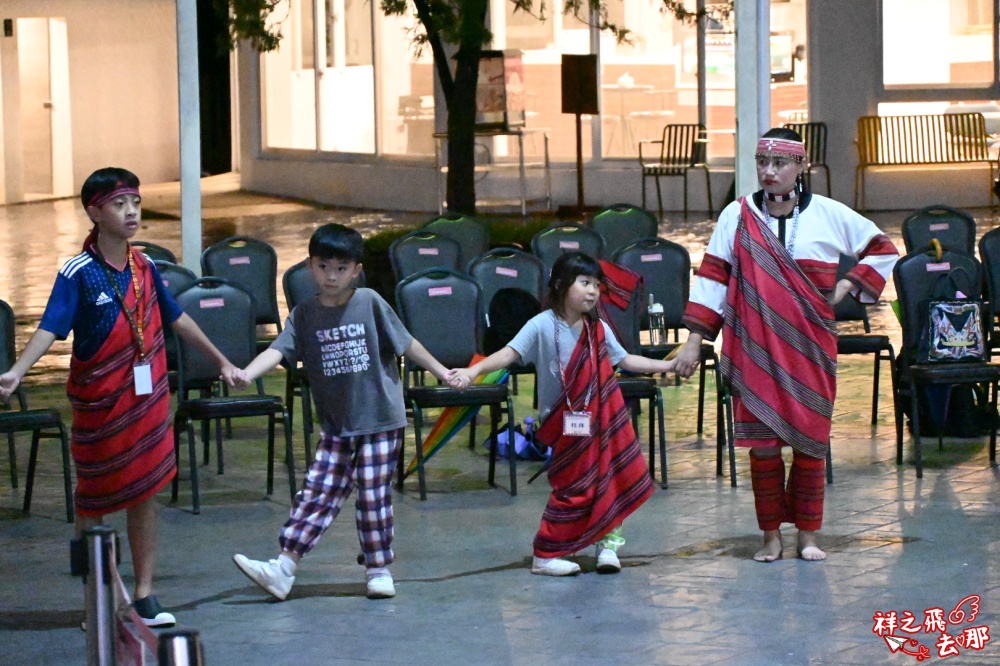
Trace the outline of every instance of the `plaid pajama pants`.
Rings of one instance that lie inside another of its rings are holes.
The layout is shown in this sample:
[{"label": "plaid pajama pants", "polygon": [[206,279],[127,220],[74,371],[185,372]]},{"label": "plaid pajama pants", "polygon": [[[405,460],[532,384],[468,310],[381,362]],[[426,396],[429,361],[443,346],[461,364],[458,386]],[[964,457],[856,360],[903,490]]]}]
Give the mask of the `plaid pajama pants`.
[{"label": "plaid pajama pants", "polygon": [[391,497],[391,482],[404,431],[404,429],[346,438],[333,437],[323,434],[317,446],[315,458],[308,470],[303,487],[296,495],[289,518],[280,533],[279,542],[283,550],[303,555],[312,549],[338,514],[355,486],[359,489],[355,504],[358,536],[367,568],[383,567],[393,562],[394,556],[390,546],[393,536],[393,513]]}]

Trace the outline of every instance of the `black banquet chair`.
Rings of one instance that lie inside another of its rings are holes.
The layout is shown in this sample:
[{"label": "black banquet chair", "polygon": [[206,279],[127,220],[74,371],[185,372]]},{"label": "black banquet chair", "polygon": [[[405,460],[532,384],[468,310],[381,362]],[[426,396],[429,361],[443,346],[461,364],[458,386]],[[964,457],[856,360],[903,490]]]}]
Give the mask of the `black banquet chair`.
[{"label": "black banquet chair", "polygon": [[[286,450],[285,454],[290,494],[294,500],[296,486],[290,418],[279,397],[264,394],[262,379],[256,382],[256,394],[226,395],[204,395],[209,392],[202,388],[200,397],[190,397],[190,384],[201,385],[218,377],[218,368],[182,339],[177,337],[178,375],[178,401],[174,418],[175,454],[179,462],[181,433],[187,431],[193,513],[200,513],[200,500],[197,459],[193,423],[228,418],[267,416],[268,422],[267,495],[273,494],[274,458],[276,422],[279,418],[284,424]],[[253,297],[239,286],[219,278],[209,277],[200,279],[178,294],[175,300],[228,359],[238,367],[245,367],[256,356],[254,306]],[[224,471],[221,428],[216,428],[217,465],[219,475]],[[172,492],[172,501],[177,502],[180,479],[175,475]]]},{"label": "black banquet chair", "polygon": [[[18,486],[15,440],[15,433],[28,432],[32,434],[26,483],[23,501],[23,513],[29,513],[34,484],[38,452],[42,439],[59,439],[61,447],[67,522],[74,522],[74,510],[69,445],[65,429],[59,412],[54,409],[29,409],[23,384],[15,392],[19,409],[11,409],[0,401],[0,433],[7,434],[11,485],[15,490]],[[15,315],[9,304],[0,299],[0,374],[7,372],[15,362]]]},{"label": "black banquet chair", "polygon": [[[897,409],[902,409],[901,400],[909,400],[910,405],[916,473],[918,479],[923,476],[920,428],[921,409],[920,389],[930,385],[985,384],[992,388],[990,412],[993,417],[989,447],[990,462],[995,465],[997,425],[996,413],[997,401],[997,384],[1000,379],[1000,366],[985,362],[917,363],[917,351],[924,319],[921,315],[922,308],[926,312],[927,302],[943,273],[936,268],[947,264],[952,271],[962,267],[968,277],[967,284],[962,285],[962,290],[968,298],[978,298],[982,281],[981,267],[976,259],[958,252],[944,251],[936,256],[934,252],[921,252],[908,254],[899,260],[892,272],[900,305],[903,335],[903,345],[900,352],[901,361],[899,378],[900,394],[897,400]],[[897,465],[904,461],[901,441],[897,445]],[[944,446],[939,433],[939,448]]]},{"label": "black banquet chair", "polygon": [[658,221],[655,216],[643,209],[629,204],[619,203],[604,208],[593,215],[589,220],[588,225],[598,233],[604,240],[603,253],[608,257],[613,257],[619,250],[641,238],[654,237],[658,235]]},{"label": "black banquet chair", "polygon": [[902,224],[902,235],[907,253],[920,252],[927,249],[932,238],[938,240],[943,249],[961,253],[970,257],[975,257],[976,224],[973,217],[966,211],[939,204],[920,209],[909,215]]},{"label": "black banquet chair", "polygon": [[[243,236],[231,236],[206,248],[201,255],[202,275],[221,277],[241,287],[252,295],[255,303],[255,320],[257,325],[273,325],[280,333],[282,324],[277,301],[277,255],[273,247],[263,241]],[[268,347],[274,336],[266,336],[257,340],[256,347],[259,352]]]},{"label": "black banquet chair", "polygon": [[[456,271],[430,269],[406,278],[396,288],[397,311],[408,331],[425,346],[430,353],[447,368],[466,368],[479,351],[480,329],[480,288],[473,279]],[[463,390],[456,390],[447,385],[429,386],[410,386],[410,376],[417,368],[409,358],[404,360],[404,397],[412,409],[420,499],[426,499],[425,463],[423,445],[424,409],[454,406],[489,406],[492,444],[490,448],[488,482],[493,487],[498,446],[496,438],[502,410],[506,412],[509,443],[514,441],[515,418],[507,384],[473,385]],[[515,455],[508,457],[511,496],[517,495]],[[397,488],[403,488],[405,457],[402,448],[399,455]]]},{"label": "black banquet chair", "polygon": [[546,282],[557,257],[562,254],[577,251],[581,251],[595,259],[603,259],[604,251],[604,242],[602,237],[594,230],[581,224],[568,222],[551,224],[534,235],[531,241],[532,252],[540,259],[545,267],[545,278]]},{"label": "black banquet chair", "polygon": [[490,234],[489,227],[483,222],[473,217],[449,213],[434,218],[426,223],[421,230],[448,237],[455,241],[460,246],[459,266],[461,271],[476,257],[487,251],[490,245]]},{"label": "black banquet chair", "polygon": [[129,241],[132,246],[137,248],[150,259],[154,261],[165,261],[173,264],[177,264],[177,259],[175,254],[167,248],[157,244],[145,241],[137,240]]},{"label": "black banquet chair", "polygon": [[464,270],[461,246],[453,238],[423,229],[419,229],[402,236],[393,241],[389,248],[389,256],[396,283],[411,275],[432,268],[439,268],[451,270]]}]

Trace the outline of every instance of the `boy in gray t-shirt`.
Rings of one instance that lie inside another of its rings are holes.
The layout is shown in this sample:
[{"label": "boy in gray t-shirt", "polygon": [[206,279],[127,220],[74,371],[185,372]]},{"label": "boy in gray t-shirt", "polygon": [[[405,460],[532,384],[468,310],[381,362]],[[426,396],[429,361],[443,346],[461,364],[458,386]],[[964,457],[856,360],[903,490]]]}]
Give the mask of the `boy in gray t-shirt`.
[{"label": "boy in gray t-shirt", "polygon": [[367,597],[382,598],[395,596],[394,584],[387,567],[394,559],[390,546],[393,536],[391,485],[406,422],[404,401],[396,356],[406,356],[442,380],[449,371],[410,335],[389,305],[374,290],[351,288],[352,281],[360,274],[363,243],[360,233],[338,224],[326,224],[315,231],[309,243],[309,268],[320,289],[319,295],[295,307],[278,339],[245,368],[247,384],[285,360],[291,365],[303,361],[323,431],[316,453],[278,540],[283,550],[275,560],[257,561],[236,553],[233,559],[243,573],[278,599],[283,601],[293,585],[298,561],[316,544],[357,485],[356,511],[357,529],[367,572]]}]

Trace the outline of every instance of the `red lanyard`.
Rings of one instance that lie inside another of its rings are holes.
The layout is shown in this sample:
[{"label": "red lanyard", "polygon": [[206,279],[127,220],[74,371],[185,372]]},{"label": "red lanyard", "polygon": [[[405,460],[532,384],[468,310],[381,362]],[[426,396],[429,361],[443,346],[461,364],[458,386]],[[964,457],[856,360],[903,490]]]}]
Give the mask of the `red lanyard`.
[{"label": "red lanyard", "polygon": [[127,246],[127,253],[128,265],[131,270],[131,276],[136,302],[134,313],[128,307],[125,301],[125,297],[118,285],[116,279],[107,262],[95,244],[93,248],[98,256],[114,292],[121,303],[122,309],[130,325],[133,335],[133,341],[136,343],[140,360],[143,360],[145,355],[142,304],[142,287],[139,281],[137,268],[130,245]]}]

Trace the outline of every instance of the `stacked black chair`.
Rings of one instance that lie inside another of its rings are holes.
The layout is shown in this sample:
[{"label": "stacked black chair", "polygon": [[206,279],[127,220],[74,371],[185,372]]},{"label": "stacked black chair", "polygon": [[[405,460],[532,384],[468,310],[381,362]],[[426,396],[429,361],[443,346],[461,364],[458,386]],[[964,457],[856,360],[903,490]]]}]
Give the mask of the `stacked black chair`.
[{"label": "stacked black chair", "polygon": [[[207,395],[203,389],[200,397],[190,397],[191,386],[218,378],[218,368],[181,338],[177,338],[178,352],[178,402],[174,417],[175,453],[179,462],[181,431],[187,431],[193,508],[195,514],[200,513],[200,498],[198,480],[198,464],[195,447],[193,423],[230,418],[268,416],[267,494],[272,495],[276,420],[280,418],[284,424],[290,496],[294,499],[296,484],[290,418],[279,397],[264,394],[262,380],[256,382],[257,393],[231,396]],[[228,359],[238,367],[245,367],[256,355],[255,333],[256,323],[253,296],[237,285],[220,278],[210,277],[200,279],[178,294],[177,302]],[[218,474],[224,471],[221,429],[216,428],[216,439]],[[175,502],[178,496],[179,478],[174,476],[172,498]],[[207,464],[208,444],[206,440],[205,451]]]},{"label": "stacked black chair", "polygon": [[[282,324],[277,301],[277,253],[268,243],[250,237],[232,236],[215,243],[204,250],[201,257],[202,275],[221,277],[241,287],[253,296],[256,308],[255,321],[257,325],[274,325],[280,333]],[[256,347],[258,351],[266,349],[273,340],[275,336],[266,336],[257,340]]]},{"label": "stacked black chair", "polygon": [[[406,278],[396,286],[397,311],[408,331],[426,347],[429,352],[445,366],[451,368],[467,367],[480,350],[481,324],[478,314],[481,310],[479,285],[471,278],[458,272],[431,269]],[[456,390],[446,385],[430,386],[410,386],[410,376],[416,367],[410,359],[404,359],[404,396],[413,413],[420,498],[426,500],[425,464],[423,446],[423,409],[451,406],[490,406],[492,445],[490,449],[488,483],[493,486],[498,447],[497,442],[501,410],[506,412],[509,443],[514,441],[514,411],[507,384],[473,385],[464,390]],[[509,455],[510,495],[516,495],[516,463],[514,455]],[[399,456],[397,488],[403,489],[405,453],[401,448]]]},{"label": "stacked black chair", "polygon": [[[942,274],[938,268],[947,265],[950,271],[961,267],[969,277],[968,284],[961,286],[966,298],[979,298],[982,273],[979,262],[973,257],[955,251],[942,251],[938,257],[934,252],[921,252],[909,254],[899,260],[892,272],[900,305],[903,335],[903,346],[900,352],[901,364],[899,377],[900,395],[897,401],[897,409],[903,409],[900,400],[909,399],[917,478],[922,478],[922,464],[920,426],[920,389],[929,385],[986,384],[992,387],[991,415],[993,420],[990,438],[990,462],[995,465],[997,425],[996,417],[997,395],[997,384],[1000,379],[1000,366],[985,362],[917,363],[917,352],[928,300],[931,296]],[[897,464],[902,464],[902,440],[897,443]],[[939,435],[939,449],[943,443]]]},{"label": "stacked black chair", "polygon": [[[18,486],[18,477],[16,461],[15,433],[32,432],[26,485],[23,501],[23,511],[26,515],[30,510],[40,439],[58,439],[61,443],[67,523],[74,521],[69,445],[60,413],[54,409],[29,409],[23,386],[19,386],[15,393],[18,403],[18,410],[7,409],[5,403],[0,403],[0,433],[7,434],[11,485],[15,490]],[[7,372],[15,362],[15,319],[13,311],[9,304],[0,299],[0,374]]]},{"label": "stacked black chair", "polygon": [[932,205],[919,210],[908,216],[902,224],[902,234],[907,254],[925,250],[932,239],[937,239],[943,249],[963,254],[970,257],[975,257],[976,224],[971,215],[965,211],[943,205]]}]

